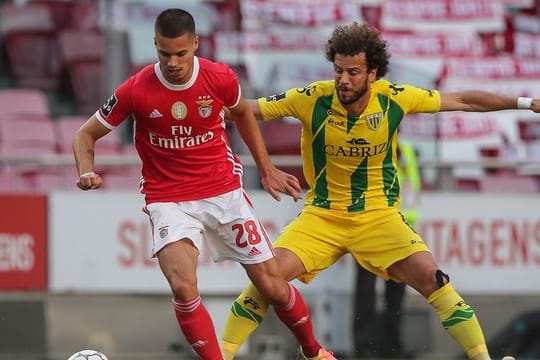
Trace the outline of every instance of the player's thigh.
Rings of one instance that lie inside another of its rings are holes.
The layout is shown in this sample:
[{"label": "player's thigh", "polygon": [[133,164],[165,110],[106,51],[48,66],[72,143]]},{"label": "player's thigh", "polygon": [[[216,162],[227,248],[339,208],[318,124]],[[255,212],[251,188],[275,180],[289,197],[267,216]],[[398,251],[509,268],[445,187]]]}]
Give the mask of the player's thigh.
[{"label": "player's thigh", "polygon": [[390,279],[401,281],[388,272],[389,267],[397,262],[406,258],[418,252],[429,252],[429,250],[420,236],[410,227],[397,210],[393,209],[386,209],[384,210],[376,211],[360,218],[358,225],[354,226],[354,240],[348,248],[355,258],[363,267],[385,279]]},{"label": "player's thigh", "polygon": [[161,249],[157,254],[159,265],[162,271],[172,287],[178,286],[191,287],[196,287],[197,282],[196,273],[199,252],[198,250],[189,239],[183,239],[180,241],[171,242]]},{"label": "player's thigh", "polygon": [[[274,243],[276,249],[284,248],[291,252],[291,263],[297,257],[302,263],[305,273],[297,277],[301,281],[308,283],[320,272],[324,270],[339,260],[344,253],[344,245],[349,239],[347,227],[343,219],[338,216],[331,215],[328,211],[309,208],[306,208],[296,219],[287,226]],[[300,269],[297,266],[296,273]]]},{"label": "player's thigh", "polygon": [[152,255],[155,256],[165,247],[170,244],[185,239],[190,239],[193,245],[200,251],[203,242],[204,224],[198,219],[188,214],[184,211],[179,203],[165,202],[167,203],[154,203],[150,204],[145,207],[145,212],[149,216],[152,227]]}]

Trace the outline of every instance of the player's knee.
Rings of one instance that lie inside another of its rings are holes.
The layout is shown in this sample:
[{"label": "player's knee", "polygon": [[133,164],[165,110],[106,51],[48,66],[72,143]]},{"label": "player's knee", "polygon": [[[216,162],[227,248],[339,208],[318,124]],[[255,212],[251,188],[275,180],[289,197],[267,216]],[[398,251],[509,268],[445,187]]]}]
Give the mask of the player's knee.
[{"label": "player's knee", "polygon": [[439,268],[435,273],[435,278],[438,288],[441,288],[448,283],[449,283],[450,279],[449,275],[448,275],[441,270]]},{"label": "player's knee", "polygon": [[259,292],[263,295],[263,297],[267,299],[270,304],[275,305],[283,305],[287,304],[289,297],[289,287],[287,282],[281,281],[277,281],[272,283],[261,284],[258,288]]},{"label": "player's knee", "polygon": [[175,299],[186,301],[198,296],[198,291],[196,282],[189,281],[185,281],[178,279],[170,282],[170,286]]}]

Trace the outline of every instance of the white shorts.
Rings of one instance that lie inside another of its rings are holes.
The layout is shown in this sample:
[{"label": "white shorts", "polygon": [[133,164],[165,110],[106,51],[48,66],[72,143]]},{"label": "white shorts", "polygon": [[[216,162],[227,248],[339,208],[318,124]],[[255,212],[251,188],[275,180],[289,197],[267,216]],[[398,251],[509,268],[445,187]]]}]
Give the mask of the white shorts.
[{"label": "white shorts", "polygon": [[174,203],[175,202],[162,202],[152,203],[146,206],[145,211],[150,217],[153,241],[152,253],[153,257],[166,245],[186,238],[191,240],[201,253],[204,242],[206,245],[214,261],[217,262],[228,259],[244,264],[254,264],[263,262],[275,256],[274,250],[268,235],[255,214],[251,203],[245,191],[241,188],[231,192],[207,199]]}]

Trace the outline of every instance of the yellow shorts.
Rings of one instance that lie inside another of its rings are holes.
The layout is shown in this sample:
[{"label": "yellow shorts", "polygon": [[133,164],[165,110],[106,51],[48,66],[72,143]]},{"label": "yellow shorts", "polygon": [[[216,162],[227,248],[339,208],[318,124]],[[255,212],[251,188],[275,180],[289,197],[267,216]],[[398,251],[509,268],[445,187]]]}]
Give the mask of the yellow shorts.
[{"label": "yellow shorts", "polygon": [[346,214],[311,206],[307,206],[298,217],[287,226],[274,243],[274,246],[289,249],[299,257],[307,270],[306,274],[302,275],[298,279],[305,283],[309,283],[319,272],[331,266],[345,254],[349,253],[366,269],[385,279],[393,278],[388,274],[387,268],[394,263],[409,256],[414,253],[422,251],[430,251],[421,238],[407,223],[399,211],[394,208],[375,210],[358,214]]}]

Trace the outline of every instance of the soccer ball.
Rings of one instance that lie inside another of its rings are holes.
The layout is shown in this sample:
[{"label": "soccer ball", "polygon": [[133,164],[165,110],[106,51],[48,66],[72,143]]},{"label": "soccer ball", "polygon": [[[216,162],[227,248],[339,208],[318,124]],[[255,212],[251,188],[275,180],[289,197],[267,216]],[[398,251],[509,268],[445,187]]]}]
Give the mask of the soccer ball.
[{"label": "soccer ball", "polygon": [[100,352],[95,350],[81,350],[74,354],[69,357],[68,360],[108,360],[107,356]]}]

